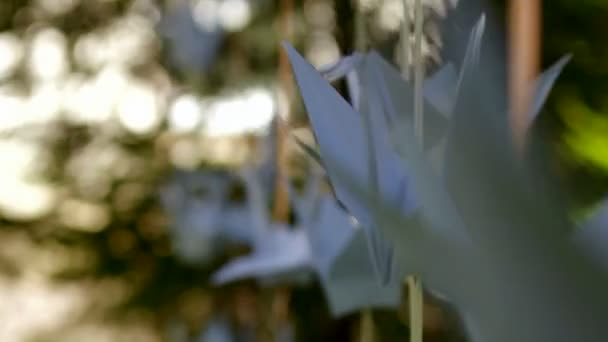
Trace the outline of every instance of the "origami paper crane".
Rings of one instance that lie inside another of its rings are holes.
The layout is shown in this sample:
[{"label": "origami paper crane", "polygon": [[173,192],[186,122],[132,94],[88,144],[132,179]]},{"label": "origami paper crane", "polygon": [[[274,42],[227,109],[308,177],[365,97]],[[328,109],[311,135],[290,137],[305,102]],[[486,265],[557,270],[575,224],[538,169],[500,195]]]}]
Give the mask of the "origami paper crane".
[{"label": "origami paper crane", "polygon": [[[335,161],[349,167],[358,180],[388,195],[395,203],[406,204],[407,190],[405,174],[391,150],[388,140],[381,133],[383,122],[365,113],[369,108],[366,97],[353,97],[354,105],[359,108],[361,113],[357,113],[344,100],[334,103],[335,107],[327,107],[328,101],[323,101],[326,95],[336,91],[309,65],[291,47],[287,46],[294,71],[303,94],[308,111],[317,114],[309,116],[320,148],[320,157],[331,180],[336,177],[332,166],[325,163]],[[347,189],[338,187],[332,182],[338,198],[363,226],[370,242],[370,248],[378,275],[388,282],[392,265],[390,246],[385,243],[377,230],[373,229],[374,221],[369,212]],[[365,84],[361,74],[357,72],[359,85]],[[391,184],[384,183],[386,179],[391,179]],[[354,55],[353,61],[362,59]],[[298,67],[309,68],[301,72]],[[384,177],[388,171],[391,177]],[[379,148],[385,153],[377,153]],[[314,73],[315,80],[309,77]]]},{"label": "origami paper crane", "polygon": [[[380,126],[370,118],[366,123],[309,64],[287,45],[293,69],[319,145],[320,156],[340,201],[357,217],[395,242],[397,255],[404,266],[421,275],[430,288],[447,296],[463,314],[472,340],[476,341],[601,340],[606,337],[604,327],[592,318],[608,306],[592,302],[591,295],[578,293],[599,270],[585,263],[578,253],[566,240],[572,225],[557,202],[539,189],[530,166],[521,164],[513,150],[507,121],[504,63],[495,53],[480,59],[480,67],[465,73],[460,80],[447,140],[444,164],[438,176],[415,139],[410,119],[401,117],[394,111],[386,116],[396,118],[391,126],[393,138],[404,168],[408,171],[419,208],[419,220],[412,220],[394,192],[402,184],[399,177],[383,178],[394,187],[385,193],[370,174],[388,175],[367,167],[365,158],[371,158],[364,136]],[[382,119],[382,98],[387,96],[378,85],[363,90],[369,98],[371,111]],[[577,272],[582,278],[565,280],[560,268],[574,272],[573,265],[581,267]],[[577,300],[566,300],[571,293],[582,294]],[[380,149],[388,160],[391,150]],[[385,142],[368,139],[378,147]],[[590,311],[584,311],[580,303],[587,305]],[[565,312],[560,309],[562,305],[570,309]],[[540,85],[552,80],[541,79]],[[606,285],[606,278],[598,282]]]},{"label": "origami paper crane", "polygon": [[[378,158],[376,174],[381,174],[379,183],[384,182],[385,192],[401,188],[394,185],[405,183],[403,170],[392,162],[390,147],[383,140],[388,131],[384,119],[389,125],[396,120],[412,120],[413,91],[410,85],[403,79],[398,71],[386,62],[375,51],[367,54],[354,54],[343,59],[321,71],[328,80],[334,80],[345,75],[354,77],[347,79],[354,109],[359,109],[362,116],[370,119],[358,125],[361,133],[360,125],[371,127],[372,135],[376,140],[371,144],[376,146],[375,154]],[[425,146],[429,146],[431,159],[436,169],[440,169],[444,159],[448,122],[449,118],[452,114],[463,79],[479,62],[480,46],[485,26],[485,17],[482,16],[472,31],[462,69],[458,76],[451,65],[446,66],[425,82],[424,97],[432,102],[426,104],[427,111],[425,117]],[[322,123],[315,124],[315,120],[343,122],[347,118],[337,119],[320,113],[321,108],[309,109],[313,127],[323,155],[323,149],[332,149],[343,151],[349,148],[363,158],[360,148],[352,148],[352,139],[344,139],[351,147],[339,146],[340,137],[338,131],[345,135],[344,126],[329,133],[330,129],[322,127]],[[539,112],[553,83],[570,57],[566,56],[541,76],[537,81],[537,95],[530,116],[530,125]],[[368,231],[368,237],[376,254],[375,259],[384,266],[377,265],[386,278],[386,272],[390,267],[383,259],[390,258],[390,246],[377,246],[383,243],[376,230],[371,227]],[[366,214],[352,204],[355,200],[343,199],[348,195],[336,188],[339,199],[344,203],[351,213],[365,222]],[[407,200],[395,205],[405,204],[404,213],[411,209],[414,201],[410,192],[402,185],[401,189],[405,189]],[[373,103],[370,98],[370,92],[365,87],[380,89],[378,97]],[[325,158],[316,155],[316,151],[307,145],[303,147],[324,165]],[[370,113],[365,113],[368,103],[375,107]],[[351,170],[362,167],[351,162],[348,167]],[[389,201],[399,202],[394,193]],[[311,103],[303,92],[306,104]],[[367,168],[374,172],[373,165]],[[297,79],[299,71],[295,70]],[[383,197],[390,196],[386,192]],[[295,56],[292,61],[295,65]]]},{"label": "origami paper crane", "polygon": [[233,259],[212,275],[211,281],[216,285],[221,285],[245,279],[255,279],[264,284],[269,285],[286,282],[291,283],[297,283],[309,281],[311,274],[311,254],[309,241],[305,231],[301,229],[290,229],[287,225],[272,224],[267,216],[266,200],[256,175],[248,170],[244,170],[241,174],[246,185],[248,201],[250,209],[250,224],[253,234],[253,250],[251,254]]},{"label": "origami paper crane", "polygon": [[246,243],[251,240],[251,233],[247,229],[247,225],[249,212],[245,206],[228,204],[228,192],[235,179],[226,173],[176,171],[167,183],[160,190],[160,199],[172,222],[169,232],[172,238],[172,244],[178,255],[187,262],[205,264],[221,253],[227,243]]},{"label": "origami paper crane", "polygon": [[[364,234],[361,228],[355,226],[350,218],[330,196],[318,196],[318,177],[312,177],[302,197],[289,186],[299,223],[296,227],[290,228],[269,224],[263,208],[253,205],[255,212],[251,214],[256,236],[253,253],[230,262],[213,275],[213,283],[219,285],[244,279],[256,279],[265,285],[275,285],[279,283],[300,283],[307,280],[313,272],[317,274],[326,293],[332,314],[337,317],[370,307],[397,308],[400,302],[400,283],[383,287],[375,276]],[[253,175],[244,175],[251,201],[258,203],[264,203],[260,198],[260,192]]]},{"label": "origami paper crane", "polygon": [[172,62],[178,67],[186,71],[198,74],[206,72],[215,60],[224,37],[224,33],[221,27],[217,23],[211,22],[207,19],[206,26],[197,23],[193,17],[193,10],[189,1],[180,1],[167,13],[163,16],[158,28],[162,36],[169,41],[169,55]]},{"label": "origami paper crane", "polygon": [[[353,153],[346,165],[351,172],[359,173],[359,180],[367,177],[366,184],[377,191],[393,205],[401,207],[404,213],[412,213],[416,205],[405,173],[388,138],[388,125],[399,118],[412,120],[413,96],[413,89],[401,76],[399,72],[386,62],[375,52],[364,54],[357,53],[346,57],[321,71],[330,81],[346,75],[351,100],[354,110],[339,118],[335,110],[324,110],[333,113],[324,115],[322,101],[313,102],[311,94],[305,94],[304,82],[314,82],[320,79],[306,81],[304,73],[298,71],[306,62],[299,58],[292,48],[287,47],[306,106],[311,117],[312,126],[320,146],[320,156],[315,156],[324,165],[327,159],[327,154],[338,153]],[[435,108],[434,103],[426,103],[425,145],[440,159],[442,150],[440,143],[447,131],[448,121],[458,91],[459,81],[466,70],[472,68],[475,63],[485,22],[482,18],[472,34],[464,66],[459,77],[451,65],[445,66],[432,78],[425,82],[425,98],[433,100],[443,112]],[[391,273],[393,269],[392,248],[374,227],[375,222],[346,189],[341,189],[332,181],[338,198],[365,228],[376,271],[386,284],[391,280]],[[369,87],[374,88],[380,87],[379,96],[371,97]],[[332,165],[326,165],[330,179],[334,179],[336,175],[332,175]],[[315,151],[310,146],[304,146],[314,157]],[[352,127],[340,126],[347,120]],[[356,138],[344,137],[353,132]],[[353,144],[353,139],[358,139],[356,147]]]},{"label": "origami paper crane", "polygon": [[[376,223],[369,213],[349,191],[348,187],[342,188],[333,181],[336,177],[333,165],[324,165],[329,160],[339,162],[347,167],[359,181],[378,192],[393,205],[401,207],[404,213],[411,213],[416,206],[411,190],[408,186],[407,176],[388,138],[388,125],[399,117],[411,117],[411,109],[413,105],[413,91],[407,82],[387,63],[375,51],[364,55],[355,54],[325,69],[324,74],[331,80],[346,74],[353,77],[348,80],[353,106],[358,112],[342,101],[332,103],[334,108],[327,106],[328,101],[323,101],[323,93],[329,94],[336,91],[317,75],[315,70],[302,59],[293,48],[286,46],[306,106],[310,115],[311,122],[320,147],[320,158],[327,171],[338,198],[359,221],[365,229],[377,274],[385,284],[391,281],[391,273],[393,269],[392,248],[374,227]],[[457,90],[456,78],[448,66],[434,78],[426,83],[427,92],[440,103],[445,110],[449,110],[452,93]],[[428,143],[431,147],[445,134],[448,113],[442,114],[437,111],[432,104],[426,103],[428,123],[425,137],[429,137]],[[369,87],[381,87],[380,96],[370,96]],[[444,91],[443,97],[432,92]],[[471,50],[475,51],[477,45],[471,44]],[[391,82],[383,82],[382,78],[387,78]]]},{"label": "origami paper crane", "polygon": [[[173,223],[170,231],[174,247],[178,255],[187,262],[198,264],[207,264],[213,259],[222,253],[228,245],[254,245],[254,234],[250,226],[251,202],[239,203],[230,202],[230,191],[240,180],[227,171],[182,171],[178,170],[170,177],[169,181],[162,186],[160,192],[160,199],[163,206],[170,216]],[[276,140],[276,130],[273,124],[270,133],[262,141],[260,162],[255,166],[255,177],[259,178],[266,197],[272,191],[274,183],[274,173]]]},{"label": "origami paper crane", "polygon": [[[541,191],[535,181],[535,172],[519,162],[513,149],[508,127],[505,95],[496,61],[487,61],[477,70],[463,78],[448,137],[444,172],[445,184],[424,165],[424,157],[413,136],[411,125],[404,122],[393,135],[412,176],[424,218],[430,226],[445,227],[450,224],[471,237],[471,243],[467,249],[457,248],[452,256],[460,260],[461,265],[453,264],[449,267],[436,258],[428,257],[424,281],[434,287],[441,288],[463,313],[468,324],[472,340],[481,341],[566,341],[574,339],[601,340],[608,335],[605,328],[591,318],[605,310],[605,301],[600,305],[592,300],[592,296],[578,292],[590,285],[593,275],[605,278],[598,282],[606,283],[606,278],[597,273],[598,269],[588,265],[578,252],[566,242],[572,225],[564,214],[565,210],[545,192]],[[458,279],[475,279],[466,286],[453,286]],[[582,278],[570,279],[566,275],[576,272]],[[514,331],[510,325],[515,323],[525,329]],[[584,306],[587,310],[585,319],[579,316]],[[426,248],[438,243],[435,237]],[[576,299],[563,299],[577,293]],[[457,246],[450,241],[450,247]]]},{"label": "origami paper crane", "polygon": [[335,199],[331,196],[319,192],[319,176],[312,176],[307,182],[304,193],[300,195],[289,185],[290,194],[298,219],[298,224],[306,230],[310,243],[312,255],[312,265],[319,279],[329,304],[330,311],[334,317],[340,317],[347,314],[371,308],[387,308],[396,309],[400,303],[401,283],[393,283],[385,286],[380,283],[375,274],[368,246],[364,232],[343,209],[339,207]]}]

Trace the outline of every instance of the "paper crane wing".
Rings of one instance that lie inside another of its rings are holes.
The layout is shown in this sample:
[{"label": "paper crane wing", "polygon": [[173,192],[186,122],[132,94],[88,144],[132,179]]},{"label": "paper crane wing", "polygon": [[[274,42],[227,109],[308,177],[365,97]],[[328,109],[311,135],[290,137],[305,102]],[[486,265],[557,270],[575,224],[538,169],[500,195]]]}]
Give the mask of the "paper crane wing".
[{"label": "paper crane wing", "polygon": [[302,278],[302,274],[311,270],[311,260],[310,245],[306,233],[302,230],[289,230],[285,227],[272,227],[264,238],[264,242],[256,246],[254,251],[249,255],[237,258],[231,261],[214,273],[211,280],[214,285],[221,285],[245,279],[255,279],[266,284],[272,284],[278,282],[289,282],[296,281]]},{"label": "paper crane wing", "polygon": [[336,81],[345,77],[350,73],[354,72],[357,65],[360,63],[364,56],[360,53],[353,53],[353,54],[339,59],[339,60],[326,66],[319,68],[319,73],[330,82]]},{"label": "paper crane wing", "polygon": [[608,201],[604,201],[596,211],[592,214],[590,218],[583,223],[575,232],[573,238],[574,243],[592,259],[603,267],[605,271],[608,271]]},{"label": "paper crane wing", "polygon": [[538,116],[552,88],[562,71],[571,59],[572,55],[569,54],[563,57],[548,69],[541,74],[535,82],[535,95],[529,117],[530,121],[529,126],[531,126]]},{"label": "paper crane wing", "polygon": [[[364,184],[369,184],[370,174],[368,167],[369,154],[363,118],[338,94],[336,90],[321,77],[316,70],[299,55],[289,44],[285,43],[285,47],[289,55],[293,70],[319,146],[319,151],[328,175],[332,181],[337,176],[333,170],[337,165],[349,169],[353,176]],[[334,187],[338,198],[343,203],[363,222],[372,221],[366,209],[348,188]]]},{"label": "paper crane wing", "polygon": [[355,228],[348,216],[342,209],[338,207],[334,200],[326,197],[322,201],[320,216],[317,226],[311,230],[311,246],[313,253],[313,259],[332,313],[336,318],[366,308],[397,308],[400,302],[400,286],[393,283],[383,286],[378,279],[368,250],[369,248],[364,231],[360,228]]},{"label": "paper crane wing", "polygon": [[[398,119],[403,120],[413,120],[414,95],[412,86],[403,79],[399,71],[384,60],[380,55],[375,52],[370,52],[367,56],[366,60],[369,65],[368,70],[368,80],[376,87],[380,87],[378,92],[382,106],[386,107],[387,113],[386,112],[388,122],[391,123]],[[425,122],[424,129],[425,147],[433,147],[439,139],[444,136],[447,125],[447,113],[444,115],[437,110],[433,103],[429,102],[427,97],[425,100]]]},{"label": "paper crane wing", "polygon": [[448,63],[428,79],[424,83],[424,95],[429,102],[441,113],[447,117],[450,117],[455,103],[456,89],[458,78],[458,73],[453,64]]}]

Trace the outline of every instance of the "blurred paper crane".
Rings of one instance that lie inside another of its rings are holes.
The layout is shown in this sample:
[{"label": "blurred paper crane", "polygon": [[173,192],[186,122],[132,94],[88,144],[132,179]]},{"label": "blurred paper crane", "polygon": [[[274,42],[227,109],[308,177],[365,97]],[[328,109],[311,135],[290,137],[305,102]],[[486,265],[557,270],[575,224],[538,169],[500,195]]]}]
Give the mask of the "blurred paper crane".
[{"label": "blurred paper crane", "polygon": [[[378,158],[377,171],[380,175],[380,183],[384,182],[384,193],[381,197],[386,198],[396,206],[401,206],[405,204],[404,213],[416,205],[411,194],[411,189],[407,190],[403,168],[394,164],[394,149],[382,139],[388,136],[388,129],[384,121],[390,125],[396,121],[412,121],[413,89],[401,76],[399,72],[374,52],[364,54],[355,53],[319,71],[330,81],[346,76],[348,88],[353,108],[358,109],[362,116],[369,120],[358,120],[357,113],[340,118],[334,113],[318,107],[312,108],[315,104],[303,93],[305,103],[308,107],[314,132],[320,147],[320,154],[337,153],[346,154],[349,149],[356,156],[346,164],[351,171],[360,172],[365,155],[360,152],[366,150],[361,147],[354,148],[352,139],[357,139],[367,146],[366,139],[362,132],[355,138],[342,139],[341,135],[350,135],[353,130],[364,131],[362,126],[369,125],[376,150],[370,153]],[[485,17],[482,16],[470,35],[467,51],[459,75],[449,63],[424,83],[424,95],[427,100],[425,122],[425,144],[435,169],[439,170],[443,164],[449,121],[455,106],[463,79],[471,72],[479,62],[480,46],[485,26]],[[537,93],[533,109],[530,115],[530,126],[538,114],[554,82],[570,57],[566,55],[537,80]],[[384,265],[383,277],[390,267],[383,259],[390,258],[390,247],[382,244],[376,229],[369,228],[367,232],[377,262]],[[357,198],[349,198],[348,189],[340,189],[336,182],[332,182],[340,199],[351,213],[365,224],[368,214],[357,205]],[[396,184],[402,184],[402,191],[409,192],[408,200],[402,201],[385,191],[400,191]],[[302,84],[303,73],[298,74],[297,58],[291,49],[292,60],[298,81]],[[343,123],[347,120],[357,127],[349,132],[345,132]],[[375,97],[366,87],[380,89]],[[308,151],[314,153],[314,149],[308,145],[303,147]],[[322,164],[326,161],[322,156],[316,155]],[[349,146],[340,146],[340,140]],[[329,169],[330,179],[335,177]],[[365,113],[368,107],[373,110],[369,113]],[[369,170],[374,168],[372,160]]]},{"label": "blurred paper crane", "polygon": [[227,173],[176,171],[167,183],[160,189],[160,199],[172,222],[170,229],[173,246],[178,256],[187,262],[195,264],[207,264],[223,251],[227,243],[246,243],[251,240],[251,233],[247,230],[248,214],[247,207],[229,203],[228,195],[231,187],[234,183],[234,179]]},{"label": "blurred paper crane", "polygon": [[302,196],[289,186],[298,220],[296,227],[280,226],[270,223],[266,213],[266,208],[259,203],[265,203],[261,195],[261,190],[253,173],[246,169],[242,174],[247,187],[248,197],[252,210],[250,223],[255,235],[252,254],[237,258],[225,265],[213,275],[212,282],[218,285],[245,279],[256,279],[264,285],[275,285],[279,283],[300,283],[316,273],[327,296],[332,314],[340,316],[371,307],[397,308],[400,302],[400,284],[382,286],[375,275],[362,229],[355,226],[347,213],[342,210],[330,195],[320,196],[318,177],[311,177]]},{"label": "blurred paper crane", "polygon": [[298,220],[298,225],[306,230],[310,243],[312,254],[312,265],[318,277],[329,304],[330,311],[334,317],[338,317],[370,308],[388,308],[397,309],[400,303],[401,283],[393,283],[386,285],[382,285],[376,276],[363,229],[340,207],[333,196],[321,193],[319,189],[321,175],[312,175],[306,184],[304,194],[299,194],[290,184],[290,195]]},{"label": "blurred paper crane", "polygon": [[197,339],[197,342],[231,342],[235,340],[233,331],[228,320],[222,317],[214,317],[208,322]]},{"label": "blurred paper crane", "polygon": [[[321,155],[353,153],[347,164],[349,169],[357,173],[368,173],[360,179],[367,177],[366,185],[377,191],[395,206],[402,207],[403,213],[411,213],[416,206],[406,173],[398,161],[397,156],[388,139],[388,124],[397,119],[411,119],[414,100],[414,93],[412,88],[393,67],[386,62],[375,51],[365,54],[355,53],[320,71],[330,80],[346,76],[352,105],[355,110],[340,119],[336,113],[320,113],[327,109],[317,107],[310,108],[316,104],[304,94],[306,104],[310,114],[314,132],[320,146]],[[427,101],[425,144],[436,154],[440,154],[444,145],[439,143],[446,133],[449,118],[458,92],[459,78],[453,66],[448,64],[425,82],[424,94]],[[365,228],[377,271],[385,283],[390,281],[392,268],[392,247],[384,241],[378,230],[372,226],[378,223],[370,217],[369,212],[358,203],[358,199],[348,192],[348,188],[340,189],[336,182],[332,182],[339,199]],[[460,79],[465,71],[476,63],[474,56],[478,55],[479,43],[485,22],[481,20],[474,31],[468,49],[470,55],[464,64]],[[302,90],[303,74],[298,72],[296,64],[297,54],[288,47],[297,78]],[[372,96],[368,87],[380,88],[379,96]],[[350,136],[356,130],[356,137],[342,139],[337,132]],[[336,129],[346,122],[353,126],[352,129]],[[335,178],[330,167],[328,171],[331,179]],[[357,147],[353,146],[355,142],[362,145]],[[340,145],[340,140],[349,146]],[[327,159],[321,157],[323,163]]]},{"label": "blurred paper crane", "polygon": [[[384,249],[388,247],[375,245],[373,234],[386,233],[382,223],[382,216],[374,215],[375,223],[369,218],[373,208],[366,204],[367,199],[356,194],[350,185],[341,181],[340,169],[349,171],[349,178],[356,179],[357,184],[372,191],[375,197],[385,200],[386,195],[367,185],[370,182],[362,181],[365,177],[357,176],[356,172],[364,172],[368,165],[360,159],[366,150],[365,133],[355,134],[355,137],[342,136],[338,134],[350,135],[356,130],[362,131],[364,124],[359,120],[363,114],[356,113],[317,72],[296,53],[292,48],[288,47],[294,71],[302,92],[320,148],[321,158],[323,162],[339,200],[343,202],[352,215],[362,222],[362,226],[367,227],[370,236],[370,248]],[[412,213],[414,203],[401,203],[398,198],[387,201],[394,207],[402,209],[398,211],[406,216]],[[387,139],[377,152],[385,155],[390,152],[393,157],[393,162],[400,163],[400,158]],[[394,175],[385,171],[383,180],[386,187],[394,191],[400,183],[395,181]],[[383,135],[388,139],[389,130],[385,125],[383,130],[376,130],[377,137]],[[385,114],[381,111],[372,112],[378,121],[384,120]],[[350,152],[354,161],[348,162],[338,159]],[[391,235],[391,241],[401,242],[406,231],[405,227],[401,227],[400,239],[395,240]],[[389,265],[382,271],[393,273],[393,265]],[[405,175],[402,163],[395,170]],[[372,95],[371,87],[365,90],[367,95]],[[374,94],[371,100],[377,103],[378,99]],[[345,122],[351,125],[348,130],[344,128]],[[352,128],[352,122],[358,123]],[[383,164],[384,168],[392,164]],[[377,258],[372,252],[372,259]],[[403,278],[395,280],[400,283]],[[447,230],[454,230],[451,226]],[[324,132],[319,127],[325,128]]]},{"label": "blurred paper crane", "polygon": [[189,1],[180,0],[169,9],[164,15],[159,25],[159,30],[161,34],[168,42],[168,50],[171,61],[177,67],[189,73],[202,74],[207,71],[215,60],[224,37],[224,33],[216,18],[208,16],[199,16],[198,21],[194,19],[192,6]]},{"label": "blurred paper crane", "polygon": [[[171,218],[170,232],[174,248],[178,256],[189,263],[205,265],[223,253],[226,247],[230,245],[245,245],[252,246],[254,242],[254,233],[250,226],[251,218],[251,204],[248,200],[244,203],[234,203],[230,197],[230,192],[241,180],[227,171],[189,171],[177,170],[160,189],[160,199],[163,206]],[[272,191],[274,179],[276,133],[273,128],[262,140],[260,162],[253,171],[262,183],[262,188],[266,197]]]},{"label": "blurred paper crane", "polygon": [[[334,90],[291,47],[286,46],[310,116],[312,125],[320,148],[320,158],[325,166],[338,198],[365,229],[377,274],[386,283],[390,282],[393,268],[391,247],[374,227],[377,223],[371,215],[369,209],[362,205],[359,199],[350,192],[348,187],[340,187],[338,182],[333,181],[336,176],[331,165],[325,165],[328,161],[342,162],[368,188],[374,189],[395,206],[401,207],[404,213],[411,213],[415,206],[406,173],[388,139],[386,116],[387,110],[383,107],[389,102],[387,98],[370,97],[368,87],[378,86],[377,77],[382,69],[391,68],[374,52],[365,55],[355,54],[324,70],[326,77],[333,79],[345,74],[353,76],[348,81],[349,89],[354,108],[358,108],[359,112],[355,111],[343,101],[336,103],[321,99]],[[384,94],[400,100],[397,104],[400,113],[404,115],[411,114],[410,108],[413,103],[413,92],[397,73],[398,85],[406,88],[398,94],[392,94],[385,90]],[[431,121],[446,124],[448,119],[436,110],[432,110],[429,115]],[[430,132],[426,136],[432,139],[429,143],[436,143],[440,134]],[[438,87],[437,81],[426,83],[430,92]],[[447,68],[440,76],[447,79],[454,78],[447,75],[451,71]],[[335,108],[326,107],[330,103],[335,104]],[[314,89],[314,93],[308,93],[308,89]],[[434,128],[442,124],[426,126]]]},{"label": "blurred paper crane", "polygon": [[267,198],[264,194],[256,174],[252,170],[246,169],[240,173],[246,186],[247,200],[251,219],[248,227],[253,231],[252,254],[236,258],[225,265],[212,275],[212,283],[219,285],[246,279],[255,279],[264,284],[272,285],[285,282],[289,283],[307,281],[310,277],[311,254],[309,242],[306,233],[303,229],[291,229],[287,226],[273,223],[269,219],[266,206]]},{"label": "blurred paper crane", "polygon": [[[353,214],[394,241],[399,262],[409,270],[420,274],[430,289],[445,296],[456,305],[465,318],[472,341],[567,341],[577,339],[600,340],[607,335],[591,314],[602,312],[602,305],[592,302],[590,294],[577,292],[587,285],[593,270],[566,241],[571,225],[559,204],[541,191],[528,165],[522,166],[512,149],[507,120],[500,58],[491,53],[482,60],[476,54],[479,66],[470,70],[464,65],[458,85],[446,142],[443,171],[433,169],[415,138],[408,112],[396,112],[396,100],[382,108],[382,100],[389,92],[380,83],[362,90],[369,98],[371,112],[378,117],[392,118],[391,130],[379,130],[386,134],[391,132],[403,166],[410,174],[420,216],[415,220],[404,209],[404,204],[377,185],[370,184],[366,160],[366,126],[377,124],[372,118],[365,122],[309,64],[291,47],[287,46],[295,75],[319,144],[320,157],[339,198]],[[537,102],[541,105],[564,60],[537,85]],[[555,266],[574,270],[556,260],[580,267],[576,272],[583,278],[566,280]],[[400,178],[381,172],[392,191],[402,185]],[[484,18],[473,31],[472,40],[480,43]],[[396,150],[392,148],[376,150],[387,158]],[[565,312],[554,305],[565,305],[570,310]],[[584,306],[590,310],[578,318]]]}]

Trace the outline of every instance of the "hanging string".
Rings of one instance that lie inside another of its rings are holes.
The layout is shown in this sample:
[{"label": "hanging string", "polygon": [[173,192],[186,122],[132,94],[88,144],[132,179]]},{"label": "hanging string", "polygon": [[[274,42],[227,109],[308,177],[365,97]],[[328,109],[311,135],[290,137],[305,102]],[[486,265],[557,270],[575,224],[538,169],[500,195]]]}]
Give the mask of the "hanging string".
[{"label": "hanging string", "polygon": [[415,15],[414,19],[415,23],[414,34],[415,41],[414,52],[414,120],[415,132],[420,143],[421,147],[423,147],[423,135],[424,121],[423,92],[424,70],[424,63],[422,55],[423,23],[423,13],[422,0],[415,0]]},{"label": "hanging string", "polygon": [[409,302],[410,340],[412,342],[421,342],[423,339],[423,292],[422,285],[419,278],[416,276],[411,275],[406,278],[406,283],[408,291]]},{"label": "hanging string", "polygon": [[364,52],[367,47],[367,32],[365,19],[365,15],[363,12],[362,7],[359,0],[353,0],[354,21],[355,39],[354,45],[356,51]]},{"label": "hanging string", "polygon": [[410,42],[410,32],[411,28],[409,12],[408,0],[403,0],[403,18],[401,26],[401,31],[400,33],[402,54],[401,67],[401,71],[403,76],[406,80],[410,80],[410,48],[409,50]]},{"label": "hanging string", "polygon": [[360,324],[360,342],[374,342],[374,326],[372,313],[370,309],[365,309],[361,311]]},{"label": "hanging string", "polygon": [[[421,148],[423,148],[424,140],[424,105],[423,89],[424,73],[424,63],[422,53],[423,25],[423,15],[422,0],[415,0],[414,9],[414,39],[415,39],[413,55],[414,73],[414,123],[415,133]],[[422,342],[423,338],[423,301],[424,301],[422,284],[418,276],[411,275],[406,278],[406,282],[409,296],[410,324],[410,342]],[[406,0],[404,0],[404,5],[407,14]]]}]

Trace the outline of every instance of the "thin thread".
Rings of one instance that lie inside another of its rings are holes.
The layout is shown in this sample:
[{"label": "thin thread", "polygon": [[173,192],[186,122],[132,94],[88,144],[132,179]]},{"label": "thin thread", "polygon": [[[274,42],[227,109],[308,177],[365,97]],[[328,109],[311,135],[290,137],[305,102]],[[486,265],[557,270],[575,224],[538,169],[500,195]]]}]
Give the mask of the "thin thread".
[{"label": "thin thread", "polygon": [[374,326],[372,313],[370,309],[365,309],[361,312],[360,325],[360,338],[361,342],[373,342],[374,338]]},{"label": "thin thread", "polygon": [[[423,149],[424,139],[424,122],[423,89],[424,67],[422,56],[422,51],[423,9],[421,0],[415,0],[414,19],[415,22],[414,33],[415,42],[414,51],[414,123],[415,133],[421,147]],[[423,292],[420,280],[417,276],[413,275],[407,278],[408,289],[410,301],[410,342],[422,342],[423,336]]]},{"label": "thin thread", "polygon": [[355,23],[355,49],[358,51],[365,51],[367,42],[367,35],[365,21],[365,16],[363,12],[359,0],[353,0],[354,15],[355,15],[354,19]]},{"label": "thin thread", "polygon": [[410,78],[409,66],[410,62],[410,52],[409,48],[410,42],[410,22],[408,0],[403,0],[403,19],[401,27],[401,43],[402,51],[401,70],[403,77],[407,80],[411,79]]},{"label": "thin thread", "polygon": [[410,313],[409,317],[410,323],[410,342],[422,342],[423,338],[423,295],[422,286],[418,277],[414,276],[408,276],[406,280],[409,296],[409,307]]},{"label": "thin thread", "polygon": [[422,148],[423,146],[424,113],[423,100],[423,89],[424,67],[422,56],[422,40],[423,36],[422,32],[423,28],[423,15],[422,0],[415,0],[415,25],[414,34],[415,38],[414,55],[414,68],[415,72],[414,79],[414,120],[415,134]]}]

